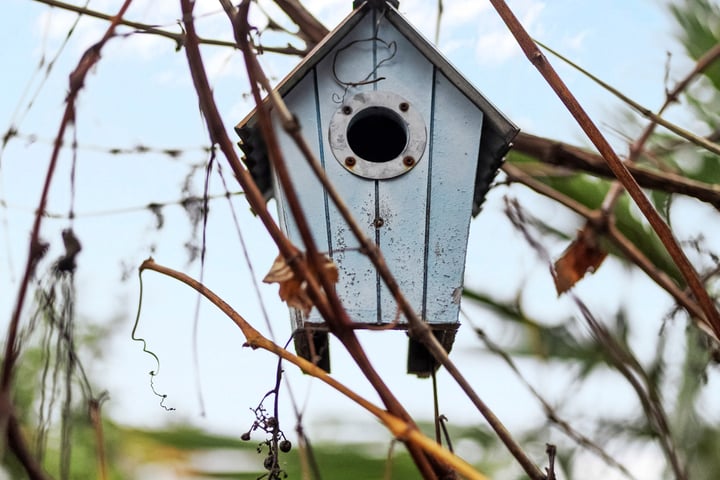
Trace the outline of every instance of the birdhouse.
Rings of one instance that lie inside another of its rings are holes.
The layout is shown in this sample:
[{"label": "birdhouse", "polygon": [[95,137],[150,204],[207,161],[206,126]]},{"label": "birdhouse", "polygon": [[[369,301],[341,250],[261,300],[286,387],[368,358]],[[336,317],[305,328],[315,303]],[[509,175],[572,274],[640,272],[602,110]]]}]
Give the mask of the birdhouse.
[{"label": "birdhouse", "polygon": [[[417,314],[429,324],[441,344],[449,351],[457,332],[470,218],[478,214],[485,196],[518,129],[481,94],[396,10],[397,2],[356,2],[356,9],[310,53],[276,88],[301,125],[303,136],[368,238],[373,239]],[[407,324],[394,299],[292,139],[274,119],[283,155],[319,249],[327,253],[340,271],[336,291],[357,328],[406,329]],[[302,245],[294,218],[274,177],[257,123],[254,111],[236,126],[249,170],[268,199],[276,198],[280,225],[293,242]],[[301,311],[290,308],[297,352],[309,360],[313,351],[320,356],[319,366],[329,370],[327,335],[323,320],[314,309],[307,318]],[[426,377],[437,365],[420,344],[410,339],[407,372]]]}]

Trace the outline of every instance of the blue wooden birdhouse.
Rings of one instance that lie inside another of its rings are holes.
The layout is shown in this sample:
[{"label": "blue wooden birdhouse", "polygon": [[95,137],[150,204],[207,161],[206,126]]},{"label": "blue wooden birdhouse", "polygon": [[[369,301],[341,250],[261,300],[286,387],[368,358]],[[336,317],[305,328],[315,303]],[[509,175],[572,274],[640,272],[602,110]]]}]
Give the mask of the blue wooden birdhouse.
[{"label": "blue wooden birdhouse", "polygon": [[[430,325],[441,344],[449,351],[457,332],[470,218],[478,214],[485,196],[518,129],[481,94],[396,10],[397,2],[357,2],[353,11],[276,88],[301,125],[303,135],[368,237],[375,240],[402,289],[421,318]],[[408,327],[393,298],[294,143],[275,120],[282,151],[319,249],[325,251],[339,269],[337,292],[357,328],[383,326],[400,329]],[[236,126],[247,166],[267,198],[276,198],[279,222],[291,240],[302,245],[294,220],[275,179],[266,155],[254,111]],[[307,318],[301,311],[290,309],[297,352],[310,360],[312,351],[320,356],[319,366],[329,369],[327,335],[322,318],[313,310]],[[423,376],[429,375],[436,366],[422,346],[410,340],[407,371]]]}]

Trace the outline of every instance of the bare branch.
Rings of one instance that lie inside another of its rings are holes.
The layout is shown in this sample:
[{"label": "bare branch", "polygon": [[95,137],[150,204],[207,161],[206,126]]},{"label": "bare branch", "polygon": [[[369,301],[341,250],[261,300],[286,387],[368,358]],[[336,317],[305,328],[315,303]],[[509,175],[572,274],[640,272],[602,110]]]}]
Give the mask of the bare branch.
[{"label": "bare branch", "polygon": [[672,232],[640,188],[637,182],[622,162],[599,130],[528,34],[517,18],[503,0],[490,0],[494,7],[505,23],[530,61],[538,70],[568,109],[608,164],[610,168],[653,228],[678,267],[704,312],[706,321],[715,333],[716,338],[720,338],[720,315],[693,266],[675,239]]},{"label": "bare branch", "polygon": [[[614,178],[613,172],[599,155],[568,144],[520,132],[514,141],[514,151],[530,155],[545,163],[584,171],[596,175]],[[710,204],[720,211],[720,185],[708,184],[668,172],[661,172],[626,163],[628,169],[641,187],[690,196]]]}]

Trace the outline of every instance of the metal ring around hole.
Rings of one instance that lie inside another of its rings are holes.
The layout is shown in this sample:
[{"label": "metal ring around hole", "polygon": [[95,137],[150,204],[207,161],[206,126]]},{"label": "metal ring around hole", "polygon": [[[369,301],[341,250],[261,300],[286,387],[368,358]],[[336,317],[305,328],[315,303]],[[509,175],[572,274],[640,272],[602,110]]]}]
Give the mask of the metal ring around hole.
[{"label": "metal ring around hole", "polygon": [[[427,130],[421,114],[410,102],[395,93],[384,91],[370,91],[356,94],[337,110],[331,119],[328,132],[330,148],[338,162],[347,170],[358,176],[370,179],[390,179],[406,173],[413,169],[420,161],[424,153],[427,142]],[[373,162],[357,154],[350,146],[348,140],[348,130],[354,119],[368,109],[380,109],[387,110],[393,121],[399,121],[406,134],[405,146],[398,155],[387,161]],[[355,162],[347,162],[346,159],[353,157]]]}]

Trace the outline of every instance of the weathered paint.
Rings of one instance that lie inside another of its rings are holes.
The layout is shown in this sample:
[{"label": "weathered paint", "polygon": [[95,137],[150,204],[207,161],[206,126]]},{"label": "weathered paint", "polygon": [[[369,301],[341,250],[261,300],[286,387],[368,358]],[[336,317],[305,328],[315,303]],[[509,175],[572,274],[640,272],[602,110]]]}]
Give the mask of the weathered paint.
[{"label": "weathered paint", "polygon": [[[482,111],[462,93],[401,33],[386,21],[380,19],[377,37],[383,41],[372,40],[377,15],[371,12],[356,24],[285,96],[286,103],[301,122],[303,134],[365,234],[376,242],[405,294],[418,313],[432,324],[456,324],[459,309],[458,294],[461,288],[483,117]],[[328,130],[330,121],[345,100],[359,92],[371,90],[389,91],[400,95],[420,112],[428,132],[424,153],[411,170],[395,178],[379,180],[362,178],[348,171],[332,154]],[[289,137],[281,132],[280,142],[304,211],[319,249],[326,252],[338,266],[340,275],[337,290],[353,322],[372,324],[404,323],[394,300],[365,255],[359,251],[359,244]],[[275,187],[281,221],[293,242],[302,243],[281,191]],[[340,85],[336,78],[347,83],[361,83],[369,75],[378,82],[354,86]],[[304,324],[300,314],[295,311],[292,316],[296,329]],[[306,322],[321,323],[321,319],[314,310]]]}]

